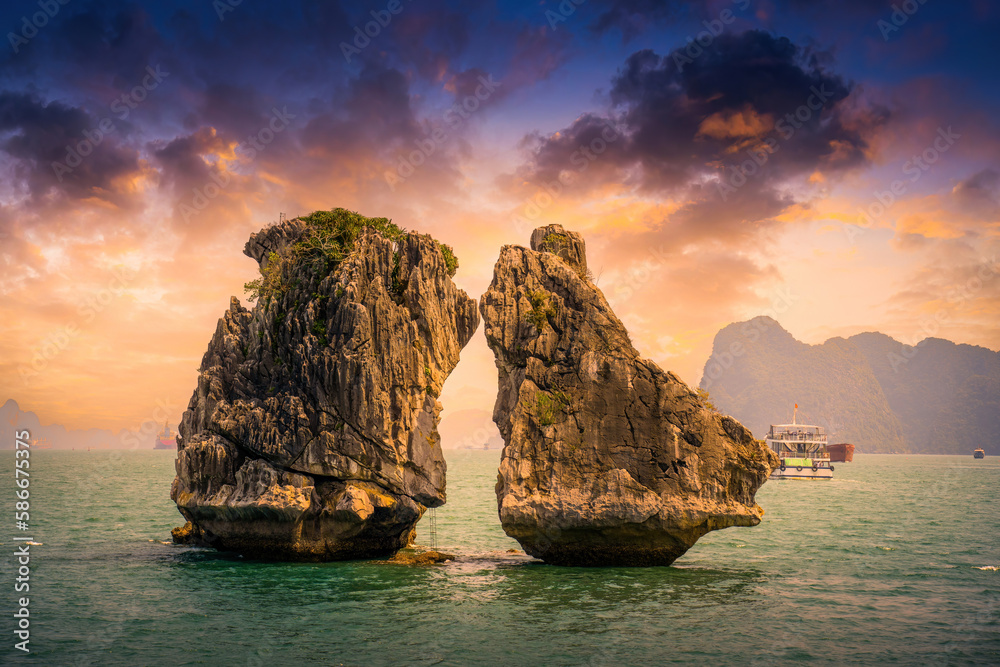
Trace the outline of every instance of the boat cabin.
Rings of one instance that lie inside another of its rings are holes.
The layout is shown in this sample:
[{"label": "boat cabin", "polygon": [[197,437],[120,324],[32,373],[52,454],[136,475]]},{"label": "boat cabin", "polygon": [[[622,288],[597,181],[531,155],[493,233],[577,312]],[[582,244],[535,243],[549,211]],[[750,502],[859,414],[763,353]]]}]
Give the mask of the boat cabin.
[{"label": "boat cabin", "polygon": [[791,457],[806,456],[812,459],[830,459],[826,448],[827,444],[827,437],[826,430],[821,426],[798,424],[771,425],[767,437],[767,441],[773,451],[783,458]]},{"label": "boat cabin", "polygon": [[794,417],[793,423],[771,425],[766,440],[767,445],[777,454],[781,462],[780,468],[772,471],[771,478],[816,479],[832,479],[833,471],[827,446],[827,434],[825,429],[820,426],[795,423]]}]

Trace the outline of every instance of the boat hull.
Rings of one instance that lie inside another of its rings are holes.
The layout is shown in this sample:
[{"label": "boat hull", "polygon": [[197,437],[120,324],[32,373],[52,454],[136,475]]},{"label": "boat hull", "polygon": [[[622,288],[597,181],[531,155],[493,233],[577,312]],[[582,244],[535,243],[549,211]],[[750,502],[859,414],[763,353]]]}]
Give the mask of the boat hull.
[{"label": "boat hull", "polygon": [[838,443],[828,445],[827,450],[828,450],[831,462],[852,462],[855,449],[855,445],[847,443]]},{"label": "boat hull", "polygon": [[771,474],[769,479],[815,480],[829,480],[833,478],[833,470],[829,468],[821,467],[814,471],[811,467],[804,467],[800,470],[796,467],[786,467],[785,470],[775,469]]},{"label": "boat hull", "polygon": [[974,452],[974,458],[978,459],[982,459],[985,458],[985,452],[982,450],[978,450]]}]

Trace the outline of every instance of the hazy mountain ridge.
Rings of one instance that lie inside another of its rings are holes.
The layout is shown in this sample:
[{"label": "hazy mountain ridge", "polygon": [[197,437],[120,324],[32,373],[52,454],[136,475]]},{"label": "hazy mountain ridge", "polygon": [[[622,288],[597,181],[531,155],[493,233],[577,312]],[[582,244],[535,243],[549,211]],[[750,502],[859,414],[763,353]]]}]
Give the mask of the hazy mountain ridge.
[{"label": "hazy mountain ridge", "polygon": [[910,347],[878,332],[867,332],[847,338],[833,338],[818,346],[799,342],[771,318],[760,317],[724,327],[717,335],[700,386],[708,391],[718,409],[739,419],[759,437],[764,437],[770,424],[790,421],[793,404],[799,403],[798,422],[827,426],[833,442],[854,442],[862,452],[903,452],[968,454],[977,446],[1000,455],[1000,353],[983,348],[932,338]]},{"label": "hazy mountain ridge", "polygon": [[1000,353],[978,346],[959,344],[936,338],[928,338],[914,346],[905,345],[881,333],[870,332],[855,335],[851,339],[864,355],[883,389],[890,406],[902,422],[905,442],[913,452],[967,453],[978,446],[993,454],[1000,454]]},{"label": "hazy mountain ridge", "polygon": [[865,451],[901,451],[906,449],[902,429],[865,358],[853,343],[842,338],[834,338],[821,345],[809,345],[797,340],[771,318],[761,317],[749,321],[728,325],[717,334],[700,386],[709,391],[712,401],[720,411],[734,416],[761,438],[765,437],[770,424],[791,422],[794,403],[799,403],[798,422],[823,425],[828,429],[832,440],[838,442],[853,442]]},{"label": "hazy mountain ridge", "polygon": [[34,412],[22,410],[14,399],[8,399],[0,408],[0,423],[3,427],[3,435],[0,439],[0,450],[14,449],[14,431],[29,430],[31,440],[47,441],[52,449],[123,448],[152,448],[155,434],[151,421],[145,429],[137,431],[124,429],[116,434],[110,430],[93,428],[84,430],[72,430],[58,424],[42,425],[39,418]]}]

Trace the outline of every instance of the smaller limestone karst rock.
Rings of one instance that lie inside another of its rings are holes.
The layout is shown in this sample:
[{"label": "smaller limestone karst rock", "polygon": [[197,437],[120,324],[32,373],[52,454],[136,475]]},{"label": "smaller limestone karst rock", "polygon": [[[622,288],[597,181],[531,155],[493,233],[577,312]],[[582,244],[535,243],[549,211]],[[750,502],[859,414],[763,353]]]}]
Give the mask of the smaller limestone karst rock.
[{"label": "smaller limestone karst rock", "polygon": [[496,488],[501,526],[531,555],[556,565],[666,565],[674,561],[708,531],[733,526],[756,526],[763,513],[753,497],[778,462],[773,453],[733,418],[715,413],[680,379],[640,356],[599,289],[589,279],[584,241],[580,235],[553,224],[533,231],[530,248],[504,246],[496,264],[493,281],[480,303],[487,341],[494,352],[500,383],[493,416],[505,441]]}]

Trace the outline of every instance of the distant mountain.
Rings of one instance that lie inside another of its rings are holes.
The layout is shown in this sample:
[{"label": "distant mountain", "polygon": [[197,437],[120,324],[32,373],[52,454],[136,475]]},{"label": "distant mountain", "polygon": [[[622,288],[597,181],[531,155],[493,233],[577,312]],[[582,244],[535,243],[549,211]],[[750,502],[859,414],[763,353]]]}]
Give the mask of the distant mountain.
[{"label": "distant mountain", "polygon": [[765,437],[770,424],[791,423],[794,404],[799,404],[797,422],[826,426],[832,442],[851,442],[864,452],[889,452],[907,450],[902,427],[867,360],[856,344],[842,338],[834,338],[821,345],[809,345],[797,340],[774,320],[767,317],[759,317],[749,321],[729,325],[716,334],[712,355],[707,362],[700,387],[709,392],[711,400],[719,410],[737,418],[759,438]]},{"label": "distant mountain", "polygon": [[929,337],[915,346],[905,345],[883,334],[871,332],[856,335],[850,339],[866,358],[881,386],[890,406],[900,419],[906,443],[914,452],[967,453],[980,446],[992,454],[1000,454],[1000,353],[981,347],[956,343]]},{"label": "distant mountain", "polygon": [[116,434],[110,430],[100,429],[72,430],[58,424],[42,425],[36,413],[21,410],[16,401],[9,399],[0,408],[0,450],[14,448],[14,431],[28,430],[32,440],[46,441],[54,449],[79,449],[138,448],[145,449],[153,447],[153,436],[148,432],[137,433],[125,430]]},{"label": "distant mountain", "polygon": [[911,347],[875,331],[844,338],[833,338],[820,345],[809,345],[796,340],[772,318],[760,317],[725,327],[717,335],[700,385],[719,409],[739,419],[759,437],[764,437],[770,424],[790,421],[793,404],[799,403],[798,422],[827,426],[832,441],[852,442],[862,451],[968,454],[979,446],[992,455],[1000,455],[1000,352],[931,337]]}]

